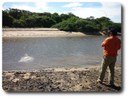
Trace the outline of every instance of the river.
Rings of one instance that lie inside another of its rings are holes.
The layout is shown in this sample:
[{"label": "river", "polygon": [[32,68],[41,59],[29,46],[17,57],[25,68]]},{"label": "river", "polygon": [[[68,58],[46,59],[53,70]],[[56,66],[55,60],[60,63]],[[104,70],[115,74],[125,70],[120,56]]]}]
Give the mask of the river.
[{"label": "river", "polygon": [[[3,41],[3,70],[40,70],[47,67],[84,67],[89,66],[100,65],[102,60],[103,54],[103,49],[101,46],[101,42],[106,38],[102,36],[88,36],[86,37],[46,37],[26,38],[4,38]],[[121,65],[121,49],[118,53],[118,56],[116,64]]]}]

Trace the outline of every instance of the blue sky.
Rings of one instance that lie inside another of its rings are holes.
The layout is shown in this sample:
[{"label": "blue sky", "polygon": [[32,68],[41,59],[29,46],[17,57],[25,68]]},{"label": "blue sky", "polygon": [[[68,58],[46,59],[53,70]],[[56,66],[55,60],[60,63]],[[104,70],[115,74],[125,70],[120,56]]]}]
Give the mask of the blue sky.
[{"label": "blue sky", "polygon": [[112,21],[117,22],[121,22],[121,7],[120,3],[108,2],[5,2],[3,5],[3,10],[5,9],[14,8],[26,10],[33,12],[49,12],[53,13],[56,12],[60,14],[64,13],[68,13],[70,12],[82,18],[86,18],[91,16],[95,16],[93,17],[98,18],[104,16],[109,17]]}]

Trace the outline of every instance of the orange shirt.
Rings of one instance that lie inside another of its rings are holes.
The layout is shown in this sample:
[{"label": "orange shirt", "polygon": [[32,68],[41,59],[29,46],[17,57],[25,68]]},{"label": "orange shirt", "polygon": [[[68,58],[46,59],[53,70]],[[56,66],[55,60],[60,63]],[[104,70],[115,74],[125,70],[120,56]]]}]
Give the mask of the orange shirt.
[{"label": "orange shirt", "polygon": [[118,37],[114,36],[111,36],[107,38],[102,42],[101,46],[102,45],[103,48],[104,46],[104,56],[117,56],[117,52],[121,47],[121,41]]}]

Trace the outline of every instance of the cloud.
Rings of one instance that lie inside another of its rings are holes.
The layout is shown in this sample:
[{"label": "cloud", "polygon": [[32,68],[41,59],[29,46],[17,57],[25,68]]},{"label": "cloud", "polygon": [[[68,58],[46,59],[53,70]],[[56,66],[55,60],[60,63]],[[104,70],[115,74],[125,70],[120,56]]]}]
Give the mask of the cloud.
[{"label": "cloud", "polygon": [[102,6],[100,7],[96,7],[98,8],[92,7],[88,7],[90,8],[83,6],[72,7],[72,11],[71,12],[77,16],[81,17],[82,18],[86,18],[92,16],[96,17],[94,18],[98,18],[104,16],[105,16],[111,19],[112,21],[117,22],[121,22],[121,5],[118,3],[104,3],[106,2],[102,3],[101,2]]},{"label": "cloud", "polygon": [[[117,22],[121,22],[121,4],[119,3],[102,3],[103,7],[102,10],[104,10],[104,12],[105,12],[107,17],[111,18],[112,20],[116,20]],[[115,17],[116,17],[116,18],[115,19]]]},{"label": "cloud", "polygon": [[108,3],[102,2],[100,3],[104,6],[102,7],[109,8],[117,8],[121,6],[121,4],[119,3],[112,2],[114,3],[110,2],[106,2]]},{"label": "cloud", "polygon": [[70,8],[79,7],[83,5],[82,3],[74,2],[72,3],[70,3],[63,6],[63,7]]},{"label": "cloud", "polygon": [[47,4],[47,2],[30,2],[32,3],[28,2],[30,3],[12,3],[12,5],[8,8],[14,8],[23,10],[27,10],[33,12],[41,12],[49,10],[49,8]]},{"label": "cloud", "polygon": [[47,2],[35,2],[35,6],[38,11],[47,11],[49,8]]},{"label": "cloud", "polygon": [[36,12],[37,11],[34,7],[25,5],[19,5],[21,6],[18,5],[14,5],[9,8],[14,8],[24,10],[33,11],[31,12]]},{"label": "cloud", "polygon": [[76,15],[77,16],[81,17],[82,18],[86,18],[92,16],[94,16],[96,18],[103,16],[105,16],[104,12],[99,8],[95,9],[97,8],[73,8],[73,9],[72,13]]}]

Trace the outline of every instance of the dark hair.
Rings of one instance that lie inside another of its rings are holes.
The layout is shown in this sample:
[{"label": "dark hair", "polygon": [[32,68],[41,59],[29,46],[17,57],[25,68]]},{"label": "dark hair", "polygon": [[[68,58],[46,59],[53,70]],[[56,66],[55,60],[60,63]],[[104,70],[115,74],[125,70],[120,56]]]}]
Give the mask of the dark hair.
[{"label": "dark hair", "polygon": [[113,29],[109,31],[111,35],[112,34],[113,36],[117,36],[117,31],[114,29]]}]

